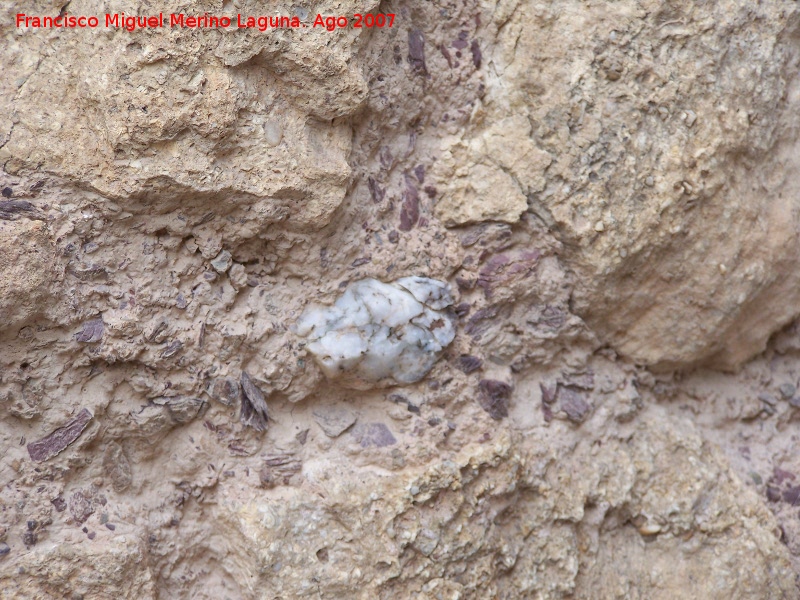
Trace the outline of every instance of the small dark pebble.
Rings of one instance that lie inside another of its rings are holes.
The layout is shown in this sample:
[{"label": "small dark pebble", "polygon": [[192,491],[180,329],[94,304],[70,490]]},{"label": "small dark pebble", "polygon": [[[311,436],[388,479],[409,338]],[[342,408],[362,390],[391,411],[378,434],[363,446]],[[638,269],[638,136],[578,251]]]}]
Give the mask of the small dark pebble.
[{"label": "small dark pebble", "polygon": [[388,238],[389,242],[394,244],[398,243],[400,237],[398,231],[394,230],[393,229],[390,233],[389,231]]},{"label": "small dark pebble", "polygon": [[779,386],[779,391],[782,397],[787,400],[793,398],[797,390],[793,384],[789,383],[785,383]]},{"label": "small dark pebble", "polygon": [[407,178],[406,183],[406,189],[403,193],[403,201],[400,213],[400,224],[398,228],[400,231],[407,232],[412,230],[418,222],[420,217],[419,202],[419,198],[417,190]]},{"label": "small dark pebble", "polygon": [[51,502],[57,512],[63,512],[67,508],[67,504],[63,497],[59,496],[54,499]]},{"label": "small dark pebble", "polygon": [[469,313],[471,308],[470,304],[466,302],[462,302],[454,307],[454,311],[457,316],[461,318],[465,316]]},{"label": "small dark pebble", "polygon": [[96,532],[93,531],[87,534],[89,535],[87,536],[90,540],[94,540],[96,536]]},{"label": "small dark pebble", "polygon": [[38,524],[36,520],[28,520],[26,524],[29,531],[32,531],[36,529],[37,524]]},{"label": "small dark pebble", "polygon": [[407,410],[412,413],[416,414],[420,414],[420,407],[409,403],[407,406]]},{"label": "small dark pebble", "polygon": [[470,51],[471,49],[473,63],[476,69],[480,69],[482,62],[482,54],[477,40],[473,40],[470,46]]},{"label": "small dark pebble", "polygon": [[368,263],[371,261],[371,257],[360,257],[352,262],[351,266],[352,268],[356,268],[363,265]]},{"label": "small dark pebble", "polygon": [[105,523],[106,528],[112,531],[113,531],[117,528],[116,527],[114,524],[110,523]]},{"label": "small dark pebble", "polygon": [[776,466],[773,470],[773,475],[771,479],[778,485],[780,485],[787,480],[792,481],[796,479],[796,475],[789,471],[782,469]]},{"label": "small dark pebble", "polygon": [[458,360],[457,365],[458,369],[467,374],[471,373],[481,368],[484,362],[478,357],[470,355],[461,355]]},{"label": "small dark pebble", "polygon": [[241,400],[240,422],[260,432],[264,432],[267,428],[268,419],[268,409],[265,396],[260,388],[254,384],[250,377],[246,372],[242,371],[240,378],[240,383],[243,393]]},{"label": "small dark pebble", "polygon": [[2,196],[6,198],[11,198],[13,194],[13,191],[11,187],[6,187],[2,189]]},{"label": "small dark pebble", "polygon": [[367,180],[368,187],[372,200],[376,203],[380,203],[384,199],[385,195],[385,188],[379,185],[377,181],[371,176]]},{"label": "small dark pebble", "polygon": [[86,343],[91,343],[99,341],[102,339],[104,331],[104,323],[101,317],[85,322],[81,331],[75,335],[75,341]]},{"label": "small dark pebble", "polygon": [[408,36],[408,60],[413,71],[419,75],[427,75],[427,70],[425,60],[424,45],[425,41],[422,32],[418,29],[410,29]]},{"label": "small dark pebble", "polygon": [[793,506],[799,505],[797,504],[800,503],[800,486],[793,486],[783,492],[783,500]]},{"label": "small dark pebble", "polygon": [[465,291],[474,288],[475,282],[466,278],[460,277],[456,277],[455,280],[458,287],[461,291]]},{"label": "small dark pebble", "polygon": [[565,393],[561,391],[558,393],[561,400],[561,408],[564,412],[569,420],[579,424],[585,422],[591,411],[591,407],[584,399],[581,394],[570,390]]},{"label": "small dark pebble", "polygon": [[480,405],[493,419],[498,420],[508,416],[508,402],[513,388],[508,384],[504,382],[495,380],[483,380],[479,382],[480,396]]},{"label": "small dark pebble", "polygon": [[386,425],[382,423],[370,423],[366,424],[359,424],[352,430],[352,434],[360,444],[363,449],[370,446],[379,448],[393,445],[397,443],[396,439]]},{"label": "small dark pebble", "polygon": [[429,426],[436,426],[440,424],[442,420],[437,417],[430,417],[427,422]]},{"label": "small dark pebble", "polygon": [[408,404],[408,400],[407,397],[401,394],[394,393],[387,396],[388,400],[396,404]]},{"label": "small dark pebble", "polygon": [[27,548],[29,548],[34,545],[38,542],[38,537],[35,532],[31,531],[27,531],[23,536],[23,542]]},{"label": "small dark pebble", "polygon": [[308,437],[309,431],[309,429],[304,429],[299,432],[295,435],[295,439],[303,446],[306,442]]},{"label": "small dark pebble", "polygon": [[88,533],[88,529],[87,527],[83,527],[82,530],[84,533]]},{"label": "small dark pebble", "polygon": [[8,555],[10,552],[10,547],[5,543],[0,543],[0,557]]}]

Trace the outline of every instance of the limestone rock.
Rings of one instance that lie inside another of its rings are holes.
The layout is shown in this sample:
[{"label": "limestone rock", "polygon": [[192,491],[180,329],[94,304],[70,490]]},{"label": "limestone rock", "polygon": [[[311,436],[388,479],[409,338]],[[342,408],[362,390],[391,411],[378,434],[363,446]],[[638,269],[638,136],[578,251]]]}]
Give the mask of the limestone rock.
[{"label": "limestone rock", "polygon": [[27,320],[41,312],[53,289],[53,283],[56,273],[53,262],[54,249],[46,225],[40,221],[34,221],[23,218],[15,221],[0,220],[0,254],[3,258],[0,268],[0,312],[3,316],[0,329],[23,327]]},{"label": "limestone rock", "polygon": [[[0,596],[12,598],[218,599],[329,598],[703,598],[735,600],[795,598],[800,567],[800,461],[795,459],[800,382],[798,208],[798,8],[795,2],[583,2],[348,0],[267,4],[252,0],[148,3],[40,0],[0,4],[0,258]],[[134,13],[289,16],[306,28],[15,28],[15,15]],[[317,14],[350,16],[347,27],[313,27]]]}]

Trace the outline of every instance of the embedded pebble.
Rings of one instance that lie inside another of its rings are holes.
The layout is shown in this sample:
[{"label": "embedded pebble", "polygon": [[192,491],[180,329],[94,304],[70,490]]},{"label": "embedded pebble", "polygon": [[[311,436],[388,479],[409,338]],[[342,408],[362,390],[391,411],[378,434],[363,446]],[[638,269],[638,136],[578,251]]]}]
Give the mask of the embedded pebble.
[{"label": "embedded pebble", "polygon": [[211,262],[211,266],[215,269],[214,270],[221,274],[225,273],[232,265],[232,256],[230,252],[226,250],[222,250]]},{"label": "embedded pebble", "polygon": [[793,398],[796,392],[796,386],[790,383],[785,383],[779,386],[779,391],[782,397],[787,400]]},{"label": "embedded pebble", "polygon": [[0,543],[0,557],[4,557],[10,553],[10,547],[5,543]]},{"label": "embedded pebble", "polygon": [[342,434],[356,422],[357,418],[357,414],[353,411],[343,407],[321,406],[314,409],[312,414],[315,421],[323,431],[328,438],[335,438]]},{"label": "embedded pebble", "polygon": [[458,360],[457,366],[463,373],[468,374],[473,372],[481,368],[484,362],[479,358],[474,356],[468,355],[461,355]]},{"label": "embedded pebble", "polygon": [[63,426],[57,429],[42,439],[27,444],[27,448],[30,458],[36,462],[42,462],[60,453],[76,440],[86,428],[93,417],[92,413],[84,407],[73,419]]},{"label": "embedded pebble", "polygon": [[69,498],[69,509],[72,516],[78,523],[84,523],[94,512],[94,508],[90,499],[81,491],[77,491]]},{"label": "embedded pebble", "polygon": [[483,380],[479,383],[480,393],[480,405],[493,419],[498,420],[508,416],[508,403],[512,390],[512,386],[502,381],[490,380]]},{"label": "embedded pebble", "polygon": [[240,379],[241,388],[243,392],[241,405],[240,420],[243,424],[251,427],[260,432],[266,431],[268,418],[268,409],[265,397],[261,389],[257,387],[250,377],[246,372],[242,371]]},{"label": "embedded pebble", "polygon": [[386,425],[382,423],[369,423],[354,427],[352,434],[363,448],[370,447],[384,447],[396,444],[396,439]]},{"label": "embedded pebble", "polygon": [[99,341],[102,339],[104,330],[104,324],[101,318],[97,318],[86,322],[80,332],[75,335],[75,341],[86,343],[91,343]]},{"label": "embedded pebble", "polygon": [[271,120],[266,123],[263,126],[265,136],[265,140],[268,146],[275,147],[279,145],[283,136],[283,128],[278,120]]},{"label": "embedded pebble", "polygon": [[450,289],[446,283],[422,277],[406,277],[389,284],[372,279],[364,279],[349,285],[332,307],[313,306],[307,309],[296,323],[295,330],[297,334],[310,340],[306,347],[328,378],[341,378],[353,387],[369,387],[373,384],[409,384],[420,380],[431,370],[442,350],[454,340],[455,330],[452,318],[442,310],[452,305],[453,301]]},{"label": "embedded pebble", "polygon": [[563,410],[569,420],[578,424],[583,423],[588,417],[591,411],[591,407],[584,398],[582,393],[572,389],[559,387],[558,395],[561,405],[561,410]]}]

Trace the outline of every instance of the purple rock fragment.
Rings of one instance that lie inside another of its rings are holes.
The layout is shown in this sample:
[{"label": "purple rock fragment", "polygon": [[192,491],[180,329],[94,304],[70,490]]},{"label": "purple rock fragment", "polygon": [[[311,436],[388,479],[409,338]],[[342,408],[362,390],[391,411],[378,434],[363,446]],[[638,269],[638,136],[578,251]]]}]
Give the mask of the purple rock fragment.
[{"label": "purple rock fragment", "polygon": [[410,29],[408,36],[408,59],[412,69],[417,75],[427,75],[427,70],[425,60],[424,45],[425,41],[422,32],[418,29]]},{"label": "purple rock fragment", "polygon": [[419,220],[420,213],[419,210],[419,197],[417,188],[406,178],[406,188],[403,194],[403,203],[401,209],[399,230],[406,232],[414,228]]},{"label": "purple rock fragment", "polygon": [[98,318],[85,322],[81,331],[74,336],[77,342],[90,343],[99,341],[102,339],[104,330],[104,324],[101,318]]},{"label": "purple rock fragment", "polygon": [[797,506],[800,502],[800,486],[792,486],[783,492],[783,498],[784,502],[791,504],[793,506]]},{"label": "purple rock fragment", "polygon": [[559,386],[558,396],[561,408],[564,412],[569,420],[579,424],[584,422],[588,417],[591,412],[592,407],[584,398],[583,394],[573,389]]},{"label": "purple rock fragment", "polygon": [[369,423],[367,424],[359,425],[354,428],[352,434],[363,448],[372,447],[384,447],[396,444],[396,439],[386,425],[382,423]]},{"label": "purple rock fragment", "polygon": [[369,176],[367,182],[368,188],[372,199],[374,203],[380,203],[384,199],[385,195],[385,188],[379,185],[377,181],[371,176]]},{"label": "purple rock fragment", "polygon": [[475,356],[467,355],[461,355],[458,360],[457,366],[460,370],[466,374],[473,372],[481,368],[484,362],[479,358]]},{"label": "purple rock fragment", "polygon": [[65,425],[57,429],[42,439],[29,443],[27,447],[31,459],[37,462],[42,462],[60,453],[76,440],[86,428],[92,418],[92,414],[88,409],[84,408],[69,422]]},{"label": "purple rock fragment", "polygon": [[479,401],[481,406],[493,419],[498,420],[508,416],[508,406],[509,400],[513,387],[505,382],[494,380],[483,380],[479,383],[480,393]]},{"label": "purple rock fragment", "polygon": [[249,426],[260,432],[266,431],[268,419],[268,409],[264,394],[253,382],[249,375],[244,370],[241,374],[240,382],[243,393],[241,404],[241,409],[240,420],[244,425]]},{"label": "purple rock fragment", "polygon": [[77,491],[69,498],[69,508],[71,516],[79,523],[84,523],[94,512],[94,508],[90,499],[82,491]]},{"label": "purple rock fragment", "polygon": [[482,54],[477,40],[473,40],[470,46],[470,51],[471,49],[473,63],[476,69],[480,69],[482,62]]}]

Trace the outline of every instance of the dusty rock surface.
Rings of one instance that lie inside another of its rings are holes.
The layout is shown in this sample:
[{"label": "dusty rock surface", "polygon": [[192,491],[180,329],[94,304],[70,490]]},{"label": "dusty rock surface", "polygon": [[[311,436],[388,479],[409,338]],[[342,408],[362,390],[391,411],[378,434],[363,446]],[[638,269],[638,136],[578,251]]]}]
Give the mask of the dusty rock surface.
[{"label": "dusty rock surface", "polygon": [[[93,15],[115,12],[264,15],[263,3],[245,0],[186,3],[75,0],[2,3],[0,103],[0,469],[0,598],[153,599],[423,598],[784,599],[800,595],[800,464],[795,455],[800,397],[798,134],[800,16],[795,2],[557,2],[412,0],[284,2],[269,9],[311,23],[316,14],[395,13],[393,28],[289,29],[38,30],[14,27],[15,13]],[[369,278],[388,283],[412,275],[448,283],[456,298],[447,315],[457,333],[428,374],[413,384],[352,390],[323,374],[294,327],[309,305],[331,305],[351,283]]]}]

